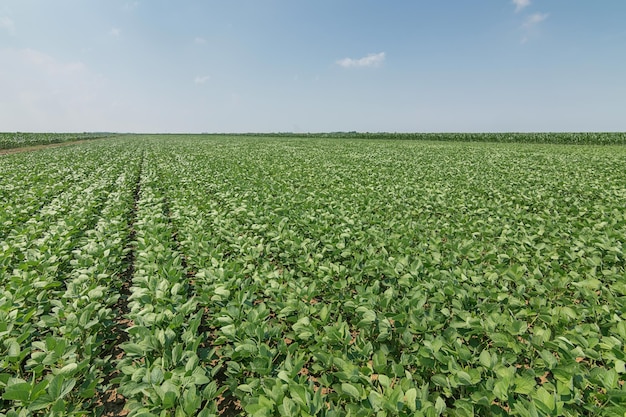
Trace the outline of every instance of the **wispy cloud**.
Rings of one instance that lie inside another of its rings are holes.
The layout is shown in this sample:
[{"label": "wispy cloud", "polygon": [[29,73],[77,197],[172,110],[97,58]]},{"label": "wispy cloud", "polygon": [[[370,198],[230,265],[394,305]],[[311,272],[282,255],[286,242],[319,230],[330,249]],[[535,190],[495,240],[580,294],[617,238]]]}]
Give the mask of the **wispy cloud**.
[{"label": "wispy cloud", "polygon": [[4,29],[5,30],[11,35],[15,35],[15,25],[13,21],[13,20],[8,17],[4,16],[0,16],[0,29]]},{"label": "wispy cloud", "polygon": [[210,80],[210,75],[203,75],[201,76],[196,76],[194,80],[194,83],[197,84],[204,84],[208,81]]},{"label": "wispy cloud", "polygon": [[22,61],[47,73],[53,75],[71,76],[81,72],[85,71],[86,67],[81,61],[73,62],[59,62],[49,55],[34,49],[21,49],[18,53]]},{"label": "wispy cloud", "polygon": [[205,39],[201,37],[196,37],[194,40],[195,43],[198,44],[205,44],[207,42],[206,39]]},{"label": "wispy cloud", "polygon": [[549,13],[534,13],[534,14],[527,16],[522,25],[525,32],[525,34],[522,38],[521,43],[523,44],[527,42],[531,37],[536,37],[538,34],[537,26],[544,21],[549,17]]},{"label": "wispy cloud", "polygon": [[523,24],[524,29],[525,28],[530,28],[534,27],[549,17],[549,13],[535,13],[533,14],[528,16],[525,20]]},{"label": "wispy cloud", "polygon": [[516,13],[519,12],[530,5],[531,1],[529,0],[513,0],[512,2],[515,6],[516,7],[515,10]]},{"label": "wispy cloud", "polygon": [[32,49],[0,49],[0,67],[7,69],[8,78],[0,80],[0,88],[3,92],[4,98],[15,104],[16,108],[21,112],[31,115],[37,115],[43,119],[59,117],[66,117],[68,113],[80,112],[90,103],[100,84],[98,77],[90,72],[84,63],[77,61],[61,61],[40,51]]},{"label": "wispy cloud", "polygon": [[385,61],[385,52],[381,52],[376,54],[369,54],[364,57],[356,59],[350,58],[346,58],[336,61],[337,65],[345,68],[360,67],[377,67]]},{"label": "wispy cloud", "polygon": [[114,37],[118,38],[121,36],[121,32],[122,32],[120,28],[114,27],[109,31],[109,34]]},{"label": "wispy cloud", "polygon": [[139,5],[139,1],[133,1],[131,2],[126,2],[124,5],[124,10],[128,11],[132,11],[136,9]]}]

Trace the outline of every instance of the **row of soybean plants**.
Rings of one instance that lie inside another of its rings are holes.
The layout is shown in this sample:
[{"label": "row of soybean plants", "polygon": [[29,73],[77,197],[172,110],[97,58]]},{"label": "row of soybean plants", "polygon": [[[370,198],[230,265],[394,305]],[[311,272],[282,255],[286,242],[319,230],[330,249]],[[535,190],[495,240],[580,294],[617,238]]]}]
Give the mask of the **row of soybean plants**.
[{"label": "row of soybean plants", "polygon": [[[110,355],[115,314],[113,307],[119,297],[120,276],[125,269],[124,260],[129,231],[128,217],[133,208],[133,192],[142,156],[137,150],[124,146],[87,146],[10,156],[23,176],[37,176],[23,192],[48,195],[41,207],[31,213],[28,220],[11,223],[10,229],[0,242],[0,376],[0,416],[58,415],[77,415],[94,413],[99,393],[106,389],[102,384],[107,373],[111,372]],[[48,175],[54,178],[57,172],[62,172],[64,177],[55,179],[65,185],[52,191],[45,189],[56,185],[47,180]],[[13,200],[7,197],[2,207],[10,207]],[[18,191],[16,201],[21,200]]]},{"label": "row of soybean plants", "polygon": [[71,165],[73,155],[65,153],[55,155],[56,162],[54,170],[49,169],[50,161],[37,153],[25,153],[20,155],[0,157],[0,172],[2,172],[2,181],[0,185],[0,223],[2,227],[0,231],[0,238],[4,238],[13,228],[22,224],[29,219],[53,198],[69,187],[73,182],[66,179],[76,176],[78,179],[92,168],[92,164]]},{"label": "row of soybean plants", "polygon": [[44,145],[71,141],[93,139],[114,136],[110,133],[37,133],[19,132],[0,132],[0,149],[6,149],[15,148],[38,145]]},{"label": "row of soybean plants", "polygon": [[597,413],[624,414],[624,374],[626,330],[623,238],[626,226],[622,205],[626,187],[626,179],[618,167],[626,162],[623,149],[575,148],[399,142],[221,138],[168,138],[168,143],[151,142],[171,221],[198,306],[205,311],[197,335],[211,352],[197,362],[217,378],[218,390],[249,415],[583,415]]},{"label": "row of soybean plants", "polygon": [[126,399],[126,408],[132,416],[152,416],[165,415],[188,416],[216,415],[216,399],[220,394],[210,363],[213,353],[202,337],[200,326],[204,311],[198,307],[198,299],[194,296],[193,285],[188,279],[183,258],[177,245],[176,232],[171,222],[169,204],[162,191],[161,185],[164,179],[156,174],[154,154],[147,148],[139,184],[134,225],[134,257],[132,281],[128,301],[128,341],[121,345],[125,355],[117,365],[122,374],[118,379],[119,391]]}]

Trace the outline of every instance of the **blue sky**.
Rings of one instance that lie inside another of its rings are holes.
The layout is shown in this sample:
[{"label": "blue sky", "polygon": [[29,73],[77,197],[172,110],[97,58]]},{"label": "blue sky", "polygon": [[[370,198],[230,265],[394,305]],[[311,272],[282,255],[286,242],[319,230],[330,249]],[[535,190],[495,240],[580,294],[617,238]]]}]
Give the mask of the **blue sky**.
[{"label": "blue sky", "polygon": [[176,0],[1,0],[0,5],[0,131],[237,132],[394,131],[398,132],[495,131],[626,131],[626,0],[541,0],[402,0]]}]

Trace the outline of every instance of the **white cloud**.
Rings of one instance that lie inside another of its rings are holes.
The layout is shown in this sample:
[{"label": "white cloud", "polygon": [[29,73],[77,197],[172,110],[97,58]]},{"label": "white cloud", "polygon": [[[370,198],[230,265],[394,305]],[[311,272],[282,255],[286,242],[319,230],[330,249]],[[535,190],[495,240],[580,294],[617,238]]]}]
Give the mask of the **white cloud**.
[{"label": "white cloud", "polygon": [[15,35],[15,25],[13,21],[9,18],[5,16],[1,16],[0,19],[0,29],[2,29],[6,30],[9,34],[10,35]]},{"label": "white cloud", "polygon": [[513,0],[512,3],[516,6],[515,11],[516,13],[519,12],[530,5],[531,1],[529,0]]},{"label": "white cloud", "polygon": [[194,80],[194,83],[197,84],[205,84],[209,79],[210,81],[210,76],[208,75],[205,75],[201,76],[196,76]]},{"label": "white cloud", "polygon": [[205,39],[201,37],[196,37],[194,40],[195,43],[198,44],[205,44],[207,42],[206,39]]},{"label": "white cloud", "polygon": [[540,23],[548,18],[549,14],[547,13],[535,13],[527,17],[523,24],[523,27],[528,29],[534,27]]},{"label": "white cloud", "polygon": [[116,27],[113,27],[109,32],[110,35],[117,38],[121,36],[121,29]]},{"label": "white cloud", "polygon": [[385,52],[381,52],[376,54],[369,54],[364,57],[356,59],[350,58],[346,58],[336,61],[338,65],[345,68],[358,67],[376,67],[383,63],[385,59]]}]

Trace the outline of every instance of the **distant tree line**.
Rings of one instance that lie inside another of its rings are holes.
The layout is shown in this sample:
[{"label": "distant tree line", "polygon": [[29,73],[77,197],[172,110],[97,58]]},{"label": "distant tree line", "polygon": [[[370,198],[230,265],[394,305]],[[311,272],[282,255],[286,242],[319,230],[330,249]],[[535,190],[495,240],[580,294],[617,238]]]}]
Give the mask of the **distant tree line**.
[{"label": "distant tree line", "polygon": [[233,136],[271,137],[308,138],[335,138],[358,139],[439,141],[474,142],[515,143],[576,144],[619,145],[626,145],[626,132],[545,132],[523,133],[516,132],[502,133],[409,133],[339,131],[341,132],[314,133],[298,133],[288,132],[266,133],[245,133],[227,134]]}]

